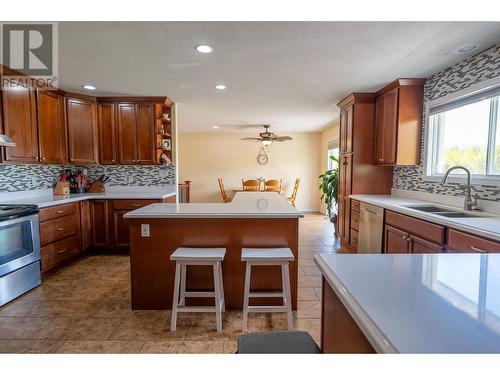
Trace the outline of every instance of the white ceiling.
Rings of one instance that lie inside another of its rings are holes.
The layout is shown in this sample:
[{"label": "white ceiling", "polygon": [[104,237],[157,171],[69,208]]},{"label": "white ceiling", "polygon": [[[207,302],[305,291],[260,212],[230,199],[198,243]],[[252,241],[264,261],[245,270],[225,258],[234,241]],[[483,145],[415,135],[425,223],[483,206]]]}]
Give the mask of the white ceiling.
[{"label": "white ceiling", "polygon": [[[275,132],[282,133],[289,131],[316,131],[332,123],[339,114],[335,104],[351,91],[374,91],[397,77],[427,77],[468,56],[454,53],[458,47],[472,43],[481,43],[481,50],[500,42],[500,23],[490,22],[60,22],[59,27],[59,78],[61,88],[82,92],[81,82],[89,82],[98,87],[96,95],[167,95],[180,105],[179,130],[193,132],[213,132],[212,125],[235,125],[269,123]],[[197,44],[209,44],[215,51],[208,55],[199,54],[194,48]],[[228,86],[224,92],[213,88],[218,82]]]}]

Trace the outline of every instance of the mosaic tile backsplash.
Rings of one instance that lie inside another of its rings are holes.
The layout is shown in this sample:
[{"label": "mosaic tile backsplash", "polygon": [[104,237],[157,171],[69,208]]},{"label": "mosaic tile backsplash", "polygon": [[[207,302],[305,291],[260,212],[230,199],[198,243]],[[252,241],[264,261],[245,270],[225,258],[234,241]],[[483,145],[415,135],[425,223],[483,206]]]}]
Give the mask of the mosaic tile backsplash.
[{"label": "mosaic tile backsplash", "polygon": [[[12,192],[52,188],[55,182],[58,180],[61,170],[65,168],[83,168],[88,170],[88,173],[92,180],[104,174],[110,177],[106,184],[110,186],[160,186],[170,184],[175,184],[175,171],[174,167],[153,166],[104,166],[100,165],[79,167],[71,166],[49,165],[32,165],[0,165],[0,192]],[[160,177],[160,170],[167,172],[164,177]]]},{"label": "mosaic tile backsplash", "polygon": [[[427,80],[424,89],[424,114],[426,103],[428,102],[467,88],[482,81],[492,79],[500,76],[500,45],[496,45],[480,53],[462,61],[434,75]],[[444,185],[438,182],[423,181],[423,158],[419,166],[402,166],[394,167],[393,188],[407,190],[425,192],[444,195],[461,196],[465,195],[465,188],[464,184],[448,184]],[[495,201],[500,201],[500,187],[496,186],[480,185],[473,185],[473,193],[477,193],[480,199]],[[424,142],[425,136],[422,136],[422,159],[424,155]],[[424,118],[423,130],[425,135],[425,120]]]}]

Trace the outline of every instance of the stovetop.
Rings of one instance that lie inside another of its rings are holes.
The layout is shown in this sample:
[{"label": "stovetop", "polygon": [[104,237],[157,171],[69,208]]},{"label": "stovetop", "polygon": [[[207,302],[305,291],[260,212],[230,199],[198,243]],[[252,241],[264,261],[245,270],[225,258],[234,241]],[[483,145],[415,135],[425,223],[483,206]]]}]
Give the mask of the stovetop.
[{"label": "stovetop", "polygon": [[0,204],[0,221],[4,221],[16,218],[30,215],[37,214],[39,210],[37,205],[30,205],[8,204]]}]

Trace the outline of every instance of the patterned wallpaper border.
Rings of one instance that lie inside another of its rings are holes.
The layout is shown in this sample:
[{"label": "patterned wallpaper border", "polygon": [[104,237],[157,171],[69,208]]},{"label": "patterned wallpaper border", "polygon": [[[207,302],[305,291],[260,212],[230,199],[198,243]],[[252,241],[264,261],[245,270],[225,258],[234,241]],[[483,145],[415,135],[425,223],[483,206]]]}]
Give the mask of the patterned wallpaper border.
[{"label": "patterned wallpaper border", "polygon": [[[477,83],[495,78],[500,76],[500,45],[495,45],[440,72],[429,78],[426,82],[424,89],[424,114],[428,102],[467,88]],[[424,118],[421,151],[422,149],[420,166],[402,166],[394,167],[393,188],[405,190],[425,192],[444,195],[461,196],[465,194],[465,184],[448,184],[444,185],[438,182],[423,181],[423,165],[425,134],[426,129]],[[473,193],[477,193],[480,199],[495,201],[500,201],[500,186],[473,185]]]},{"label": "patterned wallpaper border", "polygon": [[[107,174],[110,178],[106,184],[110,186],[160,186],[170,184],[175,184],[175,171],[174,167],[153,166],[101,166],[103,165],[77,167],[73,166],[17,164],[13,165],[0,165],[0,192],[12,192],[32,190],[52,188],[59,176],[61,171],[66,168],[81,168],[87,169],[89,175],[93,180],[103,174]],[[161,169],[166,169],[166,177],[159,177]]]}]

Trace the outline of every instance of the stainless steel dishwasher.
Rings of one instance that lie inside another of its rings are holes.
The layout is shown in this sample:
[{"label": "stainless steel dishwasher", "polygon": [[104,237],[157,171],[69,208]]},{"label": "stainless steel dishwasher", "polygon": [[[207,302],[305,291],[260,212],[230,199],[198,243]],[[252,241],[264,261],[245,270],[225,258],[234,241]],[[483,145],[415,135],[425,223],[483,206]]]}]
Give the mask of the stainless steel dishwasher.
[{"label": "stainless steel dishwasher", "polygon": [[382,251],[383,228],[384,216],[384,208],[361,202],[360,207],[360,221],[359,228],[358,249],[358,253],[381,253]]}]

